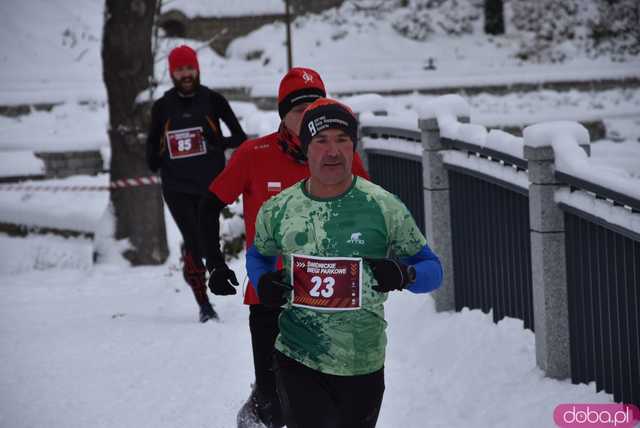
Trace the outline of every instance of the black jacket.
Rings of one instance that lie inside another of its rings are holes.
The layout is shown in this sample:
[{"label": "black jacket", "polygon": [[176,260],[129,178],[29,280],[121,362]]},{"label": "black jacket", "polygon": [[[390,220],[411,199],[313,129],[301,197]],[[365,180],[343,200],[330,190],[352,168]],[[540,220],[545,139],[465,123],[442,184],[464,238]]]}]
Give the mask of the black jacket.
[{"label": "black jacket", "polygon": [[[200,84],[192,96],[184,97],[174,88],[168,91],[153,104],[150,130],[147,137],[146,155],[148,166],[154,172],[160,170],[163,188],[174,191],[195,194],[206,194],[209,185],[225,166],[224,149],[237,147],[247,138],[227,101],[222,95]],[[220,128],[220,119],[224,122],[232,134],[228,137],[223,137]]]}]

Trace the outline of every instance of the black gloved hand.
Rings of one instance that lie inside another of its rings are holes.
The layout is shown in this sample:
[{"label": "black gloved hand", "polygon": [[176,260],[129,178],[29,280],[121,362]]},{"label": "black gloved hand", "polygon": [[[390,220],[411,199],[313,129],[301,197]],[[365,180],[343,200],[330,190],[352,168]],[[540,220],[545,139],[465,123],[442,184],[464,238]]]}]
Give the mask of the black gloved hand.
[{"label": "black gloved hand", "polygon": [[374,277],[378,283],[373,289],[379,292],[388,292],[394,290],[402,290],[415,279],[415,269],[411,266],[405,264],[396,258],[382,258],[378,259],[372,258],[364,258],[371,268]]},{"label": "black gloved hand", "polygon": [[262,304],[269,307],[279,307],[286,303],[287,299],[286,298],[287,294],[291,292],[292,286],[285,281],[284,269],[282,269],[277,271],[266,273],[260,277],[258,285],[258,296]]},{"label": "black gloved hand", "polygon": [[238,282],[234,272],[224,263],[218,265],[211,271],[208,283],[209,288],[214,295],[232,295],[236,294],[236,290],[234,286],[239,286]]}]

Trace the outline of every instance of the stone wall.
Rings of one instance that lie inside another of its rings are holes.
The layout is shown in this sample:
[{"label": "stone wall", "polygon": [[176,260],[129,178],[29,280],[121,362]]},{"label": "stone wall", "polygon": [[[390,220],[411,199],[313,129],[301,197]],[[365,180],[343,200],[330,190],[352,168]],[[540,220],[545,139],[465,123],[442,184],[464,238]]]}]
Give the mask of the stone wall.
[{"label": "stone wall", "polygon": [[332,8],[341,6],[345,0],[315,0],[311,1],[307,0],[290,0],[290,5],[293,13],[300,15],[308,13],[320,13],[324,11]]},{"label": "stone wall", "polygon": [[5,105],[0,105],[0,116],[12,117],[13,118],[28,114],[34,111],[45,111],[49,112],[56,106],[61,105],[61,103],[36,103],[32,104],[27,104]]},{"label": "stone wall", "polygon": [[284,15],[241,16],[239,17],[198,17],[191,19],[188,18],[180,12],[174,10],[162,15],[159,24],[164,30],[167,36],[199,40],[204,42],[209,41],[210,47],[220,55],[224,56],[227,48],[234,39],[248,34],[257,29],[265,25],[280,21],[284,21]]},{"label": "stone wall", "polygon": [[34,152],[35,156],[43,160],[45,167],[45,178],[61,178],[73,175],[96,175],[104,170],[103,161],[100,151],[95,150],[93,151],[48,152]]},{"label": "stone wall", "polygon": [[[250,16],[203,17],[188,18],[180,11],[171,9],[161,15],[158,23],[168,37],[176,37],[192,39],[203,41],[210,41],[211,48],[219,54],[224,56],[227,48],[234,39],[248,34],[266,25],[285,20],[284,7],[281,14]],[[340,6],[345,0],[316,0],[312,1],[296,0],[291,0],[291,10],[293,15],[301,15],[307,13],[318,13],[334,7]]]}]

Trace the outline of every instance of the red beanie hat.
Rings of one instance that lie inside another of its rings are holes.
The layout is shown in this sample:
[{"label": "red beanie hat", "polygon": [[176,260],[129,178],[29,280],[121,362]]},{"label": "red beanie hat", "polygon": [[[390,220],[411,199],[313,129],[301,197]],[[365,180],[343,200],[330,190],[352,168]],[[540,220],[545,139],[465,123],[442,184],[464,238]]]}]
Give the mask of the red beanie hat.
[{"label": "red beanie hat", "polygon": [[290,70],[283,78],[280,83],[278,97],[278,108],[280,117],[284,118],[289,111],[295,106],[302,103],[309,103],[326,96],[324,84],[319,74],[315,71],[309,68],[295,67]]},{"label": "red beanie hat", "polygon": [[178,68],[185,66],[191,66],[199,71],[199,65],[196,52],[193,49],[186,45],[182,45],[173,49],[170,53],[168,58],[169,64],[169,70],[171,74]]},{"label": "red beanie hat", "polygon": [[354,151],[356,147],[358,138],[358,121],[352,110],[347,106],[335,100],[326,98],[320,98],[307,107],[303,114],[301,128],[299,137],[302,151],[306,154],[310,143],[313,137],[319,133],[327,129],[341,129],[352,139]]}]

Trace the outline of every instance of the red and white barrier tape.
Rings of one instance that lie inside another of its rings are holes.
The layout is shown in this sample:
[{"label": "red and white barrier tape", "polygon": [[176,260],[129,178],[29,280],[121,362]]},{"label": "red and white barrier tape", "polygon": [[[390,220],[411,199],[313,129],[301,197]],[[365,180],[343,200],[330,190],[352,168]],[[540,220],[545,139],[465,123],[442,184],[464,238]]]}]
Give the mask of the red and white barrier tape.
[{"label": "red and white barrier tape", "polygon": [[160,184],[162,180],[157,176],[148,176],[146,177],[131,178],[118,180],[111,182],[109,188],[116,188],[135,187],[147,185]]},{"label": "red and white barrier tape", "polygon": [[66,185],[62,186],[40,185],[4,184],[0,184],[0,191],[42,191],[46,192],[69,191],[106,191],[111,189],[115,189],[160,184],[162,180],[157,176],[145,176],[147,177],[142,177],[122,179],[110,182],[108,186],[84,185]]}]

